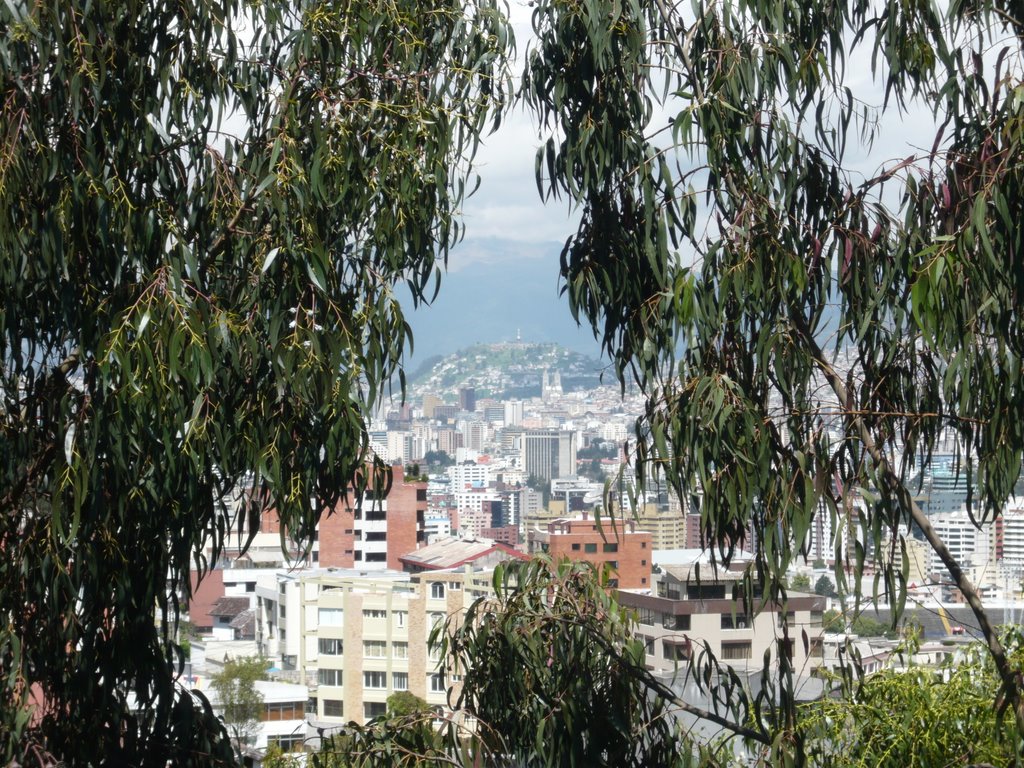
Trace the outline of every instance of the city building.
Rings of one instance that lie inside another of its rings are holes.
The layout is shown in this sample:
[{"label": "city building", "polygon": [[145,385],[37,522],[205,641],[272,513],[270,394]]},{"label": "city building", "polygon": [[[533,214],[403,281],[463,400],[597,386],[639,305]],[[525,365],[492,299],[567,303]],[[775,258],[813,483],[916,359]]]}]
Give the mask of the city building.
[{"label": "city building", "polygon": [[522,433],[522,466],[527,473],[547,481],[558,478],[573,476],[576,471],[576,433],[555,429],[528,429]]},{"label": "city building", "polygon": [[788,631],[784,633],[781,608],[771,602],[752,615],[744,609],[742,598],[743,571],[714,569],[695,552],[691,564],[662,566],[662,573],[655,575],[651,588],[643,590],[620,590],[617,594],[621,603],[637,612],[639,625],[637,631],[647,642],[647,664],[650,669],[668,671],[679,668],[695,653],[707,646],[717,659],[733,665],[763,665],[764,654],[769,651],[775,660],[779,653],[787,653],[797,673],[808,674],[822,662],[822,619],[826,601],[824,597],[791,592],[786,607]]},{"label": "city building", "polygon": [[357,507],[354,494],[349,494],[329,513],[322,515],[318,528],[318,564],[323,567],[337,567],[369,569],[399,568],[399,557],[426,543],[424,524],[427,508],[427,481],[417,480],[406,483],[402,466],[393,466],[392,471],[392,484],[385,497],[371,489],[367,491],[361,505]]},{"label": "city building", "polygon": [[446,680],[438,669],[440,658],[428,643],[434,627],[460,615],[476,597],[490,593],[490,573],[472,570],[423,573],[416,576],[390,571],[374,573],[322,569],[302,577],[302,650],[298,666],[305,676],[316,680],[311,697],[313,713],[310,718],[315,728],[330,732],[331,727],[353,721],[361,723],[385,713],[388,696],[397,691],[409,691],[440,711],[448,708],[448,688],[459,683],[457,679]]},{"label": "city building", "polygon": [[610,584],[613,588],[628,589],[650,588],[652,571],[651,546],[652,538],[650,533],[637,529],[635,521],[605,518],[597,520],[584,513],[583,517],[555,519],[544,530],[534,529],[528,532],[528,546],[531,553],[544,552],[556,560],[563,558],[589,562],[599,567],[606,566],[610,569]]}]

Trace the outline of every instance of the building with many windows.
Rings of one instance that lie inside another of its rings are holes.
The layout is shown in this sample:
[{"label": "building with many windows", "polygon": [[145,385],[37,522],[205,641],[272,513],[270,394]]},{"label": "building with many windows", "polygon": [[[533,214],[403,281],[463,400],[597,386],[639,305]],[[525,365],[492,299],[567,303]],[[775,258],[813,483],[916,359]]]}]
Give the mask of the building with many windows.
[{"label": "building with many windows", "polygon": [[584,513],[582,517],[557,519],[548,523],[545,529],[534,529],[528,532],[528,545],[531,553],[542,552],[549,554],[556,561],[562,558],[589,562],[599,567],[606,566],[611,569],[609,582],[613,588],[632,589],[649,589],[652,569],[652,538],[649,532],[638,530],[635,521],[605,518],[598,520]]},{"label": "building with many windows", "polygon": [[637,631],[647,642],[647,664],[650,669],[668,671],[681,668],[694,653],[699,653],[706,644],[716,658],[732,665],[762,665],[765,652],[770,650],[773,660],[781,653],[788,654],[797,673],[808,674],[822,662],[822,619],[826,601],[824,597],[792,592],[787,600],[784,632],[781,607],[770,603],[754,614],[744,610],[742,596],[742,572],[720,569],[714,570],[696,554],[690,565],[665,565],[649,590],[618,591],[619,602],[637,612],[639,623]]},{"label": "building with many windows", "polygon": [[522,465],[527,474],[549,481],[553,479],[576,475],[576,433],[555,429],[528,429],[522,433]]},{"label": "building with many windows", "polygon": [[490,571],[440,571],[413,575],[387,571],[375,573],[334,570],[321,570],[302,577],[301,633],[304,640],[298,664],[305,678],[315,680],[311,695],[316,707],[311,719],[319,728],[353,721],[361,723],[385,713],[387,697],[396,691],[410,691],[440,710],[447,706],[447,687],[458,680],[445,680],[438,668],[440,659],[428,642],[433,629],[453,617],[455,621],[475,598],[490,592]]}]

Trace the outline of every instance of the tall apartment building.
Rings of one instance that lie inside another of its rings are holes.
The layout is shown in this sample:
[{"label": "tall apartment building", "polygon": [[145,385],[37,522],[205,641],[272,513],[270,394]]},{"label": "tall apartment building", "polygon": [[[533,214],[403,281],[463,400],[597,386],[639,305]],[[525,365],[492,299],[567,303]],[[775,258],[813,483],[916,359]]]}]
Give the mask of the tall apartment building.
[{"label": "tall apartment building", "polygon": [[528,473],[549,481],[553,479],[576,475],[576,433],[554,429],[528,429],[522,434],[522,462],[524,470]]},{"label": "tall apartment building", "polygon": [[306,677],[317,681],[310,698],[315,702],[314,724],[325,729],[352,721],[360,723],[385,713],[387,697],[396,691],[410,691],[437,709],[447,709],[447,689],[459,680],[446,680],[438,669],[440,658],[428,645],[431,630],[452,616],[459,616],[476,597],[490,593],[490,573],[481,571],[459,572],[442,571],[412,575],[388,571],[375,574],[321,570],[303,577],[302,634],[304,640],[298,665]]},{"label": "tall apartment building", "polygon": [[[788,635],[783,633],[781,607],[770,603],[754,616],[745,612],[741,596],[742,573],[722,570],[715,572],[705,562],[698,581],[694,565],[664,566],[663,572],[655,576],[651,590],[619,591],[617,595],[620,603],[637,611],[639,623],[638,632],[647,643],[646,664],[652,670],[671,671],[681,666],[706,643],[718,659],[733,665],[761,665],[765,652],[770,650],[774,661],[780,653],[788,654],[797,673],[810,674],[822,661],[822,619],[826,599],[820,596],[791,593],[786,604]],[[805,631],[807,636],[806,649],[803,640]]]},{"label": "tall apartment building", "polygon": [[425,481],[406,482],[402,466],[393,466],[392,471],[392,486],[385,497],[371,489],[367,491],[360,508],[356,508],[353,494],[343,498],[332,512],[321,517],[318,536],[319,566],[336,567],[368,569],[400,568],[399,557],[425,544],[424,522],[427,508],[427,485]]}]

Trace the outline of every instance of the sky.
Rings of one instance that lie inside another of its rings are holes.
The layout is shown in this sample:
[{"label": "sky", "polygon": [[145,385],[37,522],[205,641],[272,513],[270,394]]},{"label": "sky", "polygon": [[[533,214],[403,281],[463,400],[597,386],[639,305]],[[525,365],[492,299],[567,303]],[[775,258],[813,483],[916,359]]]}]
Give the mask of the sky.
[{"label": "sky", "polygon": [[[591,331],[577,327],[559,290],[559,253],[567,237],[575,231],[575,218],[564,200],[541,202],[534,175],[535,152],[542,142],[529,116],[519,109],[508,114],[498,132],[487,137],[476,159],[476,170],[482,180],[478,191],[463,206],[464,239],[450,254],[447,273],[442,279],[440,294],[434,304],[414,312],[407,306],[415,343],[407,362],[413,368],[426,357],[453,352],[475,343],[505,341],[515,338],[518,329],[524,341],[556,342],[598,358],[599,349]],[[906,114],[888,113],[873,147],[852,152],[851,163],[866,179],[878,174],[883,167],[926,147],[914,146],[913,138],[934,135],[934,120],[924,110],[917,108]],[[846,82],[868,103],[881,104],[881,90],[869,70],[868,44],[849,60]],[[510,0],[509,9],[516,36],[519,61],[512,66],[517,74],[531,38],[530,18],[532,10],[523,0]]]}]

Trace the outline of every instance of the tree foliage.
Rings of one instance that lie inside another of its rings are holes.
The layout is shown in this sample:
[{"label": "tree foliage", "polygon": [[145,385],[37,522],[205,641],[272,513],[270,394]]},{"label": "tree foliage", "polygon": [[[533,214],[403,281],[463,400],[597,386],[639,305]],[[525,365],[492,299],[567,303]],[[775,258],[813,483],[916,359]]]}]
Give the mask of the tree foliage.
[{"label": "tree foliage", "polygon": [[826,575],[824,574],[816,580],[814,587],[815,594],[827,597],[836,597],[837,593],[834,582]]},{"label": "tree foliage", "polygon": [[449,671],[463,674],[461,689],[453,692],[452,707],[478,722],[476,748],[485,756],[509,756],[519,765],[665,766],[690,764],[698,750],[683,733],[673,708],[679,704],[645,672],[645,642],[633,635],[634,617],[608,593],[607,585],[590,564],[534,558],[494,569],[495,598],[476,600],[456,627],[436,627],[431,642],[438,642]]},{"label": "tree foliage", "polygon": [[228,659],[221,670],[213,675],[210,686],[217,692],[223,720],[239,749],[253,740],[256,735],[263,714],[264,698],[255,685],[256,680],[264,679],[268,665],[267,660],[262,657]]},{"label": "tree foliage", "polygon": [[[964,765],[1013,765],[1017,759],[1018,735],[1013,719],[998,717],[991,704],[991,691],[999,685],[999,677],[985,648],[978,644],[950,649],[950,657],[937,667],[915,665],[912,660],[917,649],[915,641],[901,647],[897,658],[910,662],[906,669],[888,669],[872,675],[848,680],[841,694],[805,705],[801,726],[806,735],[813,766],[843,766],[848,768],[918,765],[941,766]],[[1015,668],[1019,668],[1019,637],[1010,639]]]},{"label": "tree foliage", "polygon": [[[394,289],[404,283],[418,302],[431,299],[440,267],[461,231],[457,217],[479,136],[498,115],[511,34],[492,0],[473,2],[180,2],[176,0],[98,0],[89,3],[12,1],[0,5],[0,435],[0,653],[6,686],[0,702],[0,731],[80,762],[174,763],[231,758],[208,708],[171,684],[180,658],[172,642],[178,595],[188,595],[190,567],[206,570],[243,519],[272,504],[292,537],[309,543],[317,518],[353,483],[363,488],[369,444],[363,418],[378,400],[411,341]],[[45,701],[31,739],[25,735],[25,707],[33,685]],[[167,620],[159,630],[152,619],[156,608]],[[243,500],[238,518],[229,502]]]},{"label": "tree foliage", "polygon": [[[784,574],[802,552],[815,517],[830,518],[839,591],[858,595],[864,568],[875,568],[877,589],[898,608],[905,602],[907,559],[901,537],[911,527],[929,543],[974,611],[998,672],[1000,699],[1024,726],[1022,687],[972,585],[910,494],[910,477],[944,444],[952,445],[975,493],[970,508],[979,524],[997,517],[1020,474],[1024,442],[1022,217],[1024,22],[1017,7],[997,0],[957,0],[942,7],[931,2],[721,2],[537,0],[532,16],[537,39],[526,62],[524,97],[537,114],[544,142],[537,156],[537,183],[544,197],[566,197],[580,207],[580,229],[566,241],[560,260],[565,292],[575,317],[591,325],[622,380],[633,376],[649,399],[633,445],[640,477],[663,471],[683,499],[698,491],[703,538],[727,561],[740,543],[753,550],[768,599],[782,595]],[[864,172],[864,150],[881,137],[881,127],[909,113],[931,115],[938,127],[931,137],[915,130],[915,148]],[[797,757],[803,753],[792,704],[778,724]],[[780,702],[792,701],[791,675],[782,674]]]}]

